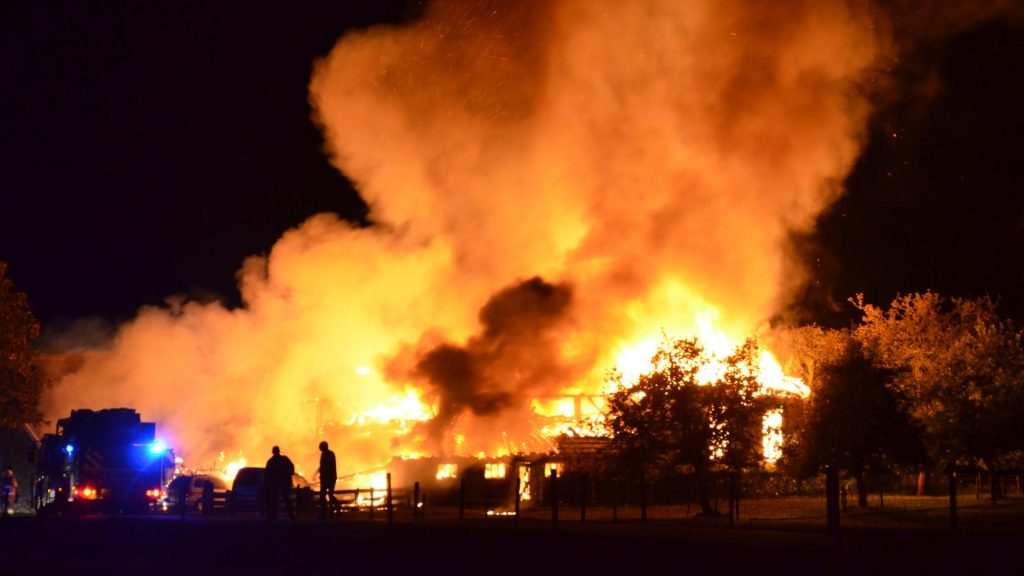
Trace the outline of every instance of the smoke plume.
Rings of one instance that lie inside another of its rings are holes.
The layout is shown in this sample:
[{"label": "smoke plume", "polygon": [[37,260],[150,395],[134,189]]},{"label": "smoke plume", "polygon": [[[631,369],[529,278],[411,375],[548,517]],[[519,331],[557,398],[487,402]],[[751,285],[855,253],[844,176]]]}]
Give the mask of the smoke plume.
[{"label": "smoke plume", "polygon": [[[709,328],[737,339],[756,331],[798,279],[788,274],[782,246],[788,232],[808,227],[818,212],[839,195],[838,185],[857,156],[869,111],[868,96],[878,60],[890,49],[878,11],[868,5],[838,0],[751,3],[738,0],[560,1],[434,1],[418,22],[380,26],[347,34],[315,67],[309,93],[330,160],[356,184],[370,207],[373,225],[362,229],[323,213],[284,234],[267,256],[249,258],[238,274],[243,307],[187,302],[142,310],[109,344],[63,376],[46,409],[53,419],[76,407],[133,406],[173,434],[172,442],[196,466],[242,455],[260,463],[275,443],[311,470],[321,437],[338,447],[343,474],[380,462],[392,452],[395,437],[421,435],[426,450],[475,452],[522,439],[530,395],[597,391],[622,350],[663,330],[682,337]],[[397,432],[364,435],[355,424],[403,404],[412,393],[430,406],[432,421]],[[468,439],[461,446],[446,436],[457,429]]]},{"label": "smoke plume", "polygon": [[559,329],[565,326],[571,302],[571,293],[568,287],[549,284],[537,277],[503,290],[492,297],[480,311],[481,332],[462,346],[449,343],[438,344],[418,356],[412,376],[427,381],[427,397],[436,396],[437,414],[425,427],[425,446],[433,453],[494,451],[495,447],[479,441],[493,441],[490,435],[472,435],[460,446],[445,446],[444,441],[450,439],[451,428],[461,416],[479,417],[511,438],[530,439],[529,415],[530,400],[534,395],[557,390],[578,376],[561,359]]}]

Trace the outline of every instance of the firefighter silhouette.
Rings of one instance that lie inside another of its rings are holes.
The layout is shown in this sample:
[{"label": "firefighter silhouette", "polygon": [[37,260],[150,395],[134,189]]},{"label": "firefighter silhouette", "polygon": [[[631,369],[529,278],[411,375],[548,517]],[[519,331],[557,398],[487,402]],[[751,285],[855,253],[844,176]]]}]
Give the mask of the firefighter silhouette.
[{"label": "firefighter silhouette", "polygon": [[264,474],[264,490],[266,495],[267,513],[268,520],[275,520],[277,515],[278,501],[279,496],[283,499],[289,517],[294,519],[295,515],[290,498],[290,494],[292,486],[292,477],[294,473],[294,465],[288,457],[281,454],[279,446],[273,446],[272,451],[272,457],[267,461]]},{"label": "firefighter silhouette", "polygon": [[[319,445],[319,449],[321,453],[319,467],[317,471],[320,481],[319,501],[320,505],[320,516],[323,520],[328,517],[330,512],[337,506],[337,500],[334,493],[337,479],[337,469],[335,452],[329,450],[327,441],[321,441]],[[327,503],[328,496],[331,503],[329,509]]]},{"label": "firefighter silhouette", "polygon": [[12,466],[7,465],[0,476],[0,505],[0,510],[4,517],[12,513],[16,498],[17,482]]}]

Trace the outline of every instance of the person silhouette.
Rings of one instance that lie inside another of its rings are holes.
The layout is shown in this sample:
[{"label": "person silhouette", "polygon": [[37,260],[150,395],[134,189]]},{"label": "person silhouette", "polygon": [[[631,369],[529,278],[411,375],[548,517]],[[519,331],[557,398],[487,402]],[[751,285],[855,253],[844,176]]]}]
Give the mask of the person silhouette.
[{"label": "person silhouette", "polygon": [[288,457],[281,454],[279,446],[272,446],[272,457],[267,461],[264,474],[264,489],[267,502],[267,520],[275,520],[277,516],[278,496],[283,498],[288,515],[291,519],[295,519],[295,514],[291,503],[290,496],[292,485],[292,477],[294,473],[294,465]]},{"label": "person silhouette", "polygon": [[0,497],[2,509],[2,515],[5,516],[13,512],[13,508],[16,497],[17,481],[12,467],[8,465],[4,469],[0,476]]},{"label": "person silhouette", "polygon": [[[337,466],[335,453],[329,449],[326,441],[319,442],[319,449],[321,453],[319,467],[317,471],[320,481],[319,501],[320,505],[320,518],[325,519],[331,514],[337,504],[337,500],[334,492],[337,479]],[[328,496],[331,502],[329,510],[327,506],[327,502]]]}]

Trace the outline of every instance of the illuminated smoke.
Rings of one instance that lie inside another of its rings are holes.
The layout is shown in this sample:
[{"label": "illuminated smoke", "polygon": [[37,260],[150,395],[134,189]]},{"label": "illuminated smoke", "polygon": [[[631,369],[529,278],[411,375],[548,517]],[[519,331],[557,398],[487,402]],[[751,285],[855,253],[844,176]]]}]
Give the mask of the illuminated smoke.
[{"label": "illuminated smoke", "polygon": [[789,277],[782,246],[789,231],[805,228],[840,192],[838,186],[858,152],[869,111],[866,100],[876,61],[888,48],[876,12],[864,4],[834,0],[757,3],[728,0],[434,2],[419,22],[348,33],[316,67],[309,91],[333,163],[356,183],[371,209],[372,227],[360,229],[324,213],[285,233],[266,257],[250,257],[238,274],[243,307],[230,311],[215,303],[180,302],[140,311],[108,347],[66,367],[45,408],[52,419],[78,407],[132,406],[161,425],[195,466],[213,464],[222,450],[261,463],[277,443],[307,471],[315,467],[317,442],[324,436],[337,448],[343,474],[378,463],[395,449],[387,435],[367,435],[324,424],[349,422],[370,410],[394,404],[416,389],[434,407],[434,422],[409,427],[431,451],[454,449],[443,434],[459,427],[470,440],[461,451],[488,450],[529,436],[522,417],[530,394],[597,390],[622,348],[664,330],[682,337],[710,325],[736,339],[755,331],[799,278]]},{"label": "illuminated smoke", "polygon": [[[490,299],[480,312],[481,333],[469,340],[465,346],[443,343],[433,346],[418,358],[412,376],[428,381],[428,397],[436,395],[437,415],[425,427],[430,453],[442,453],[453,449],[444,445],[452,426],[467,412],[490,420],[489,426],[515,438],[530,438],[529,420],[530,400],[534,394],[557,390],[575,377],[563,363],[559,350],[558,330],[565,322],[572,294],[567,287],[551,285],[536,277],[501,291]],[[470,437],[464,449],[473,452],[495,450],[493,445],[473,445],[482,438]],[[493,440],[484,434],[484,441]]]}]

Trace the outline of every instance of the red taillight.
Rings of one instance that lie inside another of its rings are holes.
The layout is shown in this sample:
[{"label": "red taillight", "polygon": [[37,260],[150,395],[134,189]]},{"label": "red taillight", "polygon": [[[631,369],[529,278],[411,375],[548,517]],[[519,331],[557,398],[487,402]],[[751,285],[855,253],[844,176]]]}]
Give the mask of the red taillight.
[{"label": "red taillight", "polygon": [[83,499],[87,499],[92,500],[98,498],[98,493],[96,489],[87,486],[85,487],[75,487],[74,492],[75,497]]},{"label": "red taillight", "polygon": [[146,490],[146,496],[152,499],[159,499],[161,496],[161,491],[158,487],[153,489]]}]

